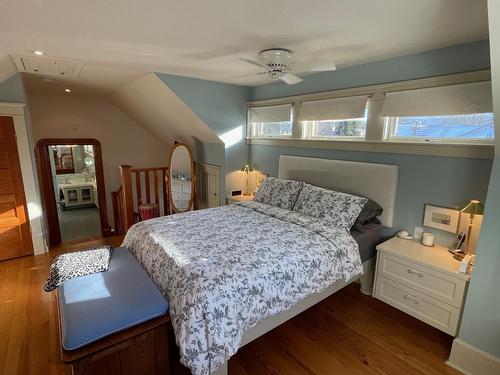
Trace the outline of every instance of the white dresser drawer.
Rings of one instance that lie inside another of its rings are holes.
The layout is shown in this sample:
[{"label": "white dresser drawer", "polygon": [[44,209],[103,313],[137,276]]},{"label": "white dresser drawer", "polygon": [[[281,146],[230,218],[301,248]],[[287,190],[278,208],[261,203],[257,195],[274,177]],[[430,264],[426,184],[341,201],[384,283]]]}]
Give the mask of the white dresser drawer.
[{"label": "white dresser drawer", "polygon": [[397,257],[384,253],[379,253],[378,275],[391,279],[399,283],[417,290],[429,296],[458,308],[462,308],[464,293],[466,286],[466,281],[461,279],[455,278],[447,274],[425,266]]},{"label": "white dresser drawer", "polygon": [[375,291],[375,297],[414,317],[447,333],[454,336],[456,333],[461,310],[444,303],[389,279],[378,276]]}]

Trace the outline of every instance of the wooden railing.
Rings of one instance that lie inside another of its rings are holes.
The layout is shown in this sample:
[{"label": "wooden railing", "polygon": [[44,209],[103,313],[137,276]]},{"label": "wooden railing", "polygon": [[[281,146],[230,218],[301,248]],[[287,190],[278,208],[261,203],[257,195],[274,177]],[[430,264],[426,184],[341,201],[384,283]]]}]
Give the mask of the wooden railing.
[{"label": "wooden railing", "polygon": [[114,230],[116,234],[123,234],[126,232],[124,228],[124,221],[123,202],[122,185],[118,190],[111,193],[112,199],[112,203],[114,223]]},{"label": "wooden railing", "polygon": [[139,205],[146,204],[154,203],[158,204],[160,217],[169,213],[166,178],[168,174],[168,167],[144,168],[133,168],[128,165],[120,165],[121,185],[119,189],[112,193],[114,221],[115,223],[115,232],[118,234],[125,234],[128,229],[135,223],[139,221]]}]

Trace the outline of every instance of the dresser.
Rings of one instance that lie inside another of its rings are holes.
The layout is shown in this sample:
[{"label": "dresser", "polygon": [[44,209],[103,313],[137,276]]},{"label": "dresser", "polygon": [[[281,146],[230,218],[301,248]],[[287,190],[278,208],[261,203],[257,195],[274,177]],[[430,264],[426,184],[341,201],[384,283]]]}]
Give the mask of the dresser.
[{"label": "dresser", "polygon": [[173,178],[171,186],[172,192],[172,199],[175,205],[175,207],[182,211],[188,209],[191,197],[191,182],[192,181],[178,178]]},{"label": "dresser", "polygon": [[375,280],[374,297],[424,322],[453,336],[457,334],[470,276],[458,271],[460,262],[454,259],[446,247],[440,246],[427,247],[414,240],[406,240],[395,237],[377,246],[378,251]]},{"label": "dresser", "polygon": [[96,185],[89,183],[84,183],[80,184],[62,184],[58,186],[62,190],[64,198],[64,204],[65,208],[84,206],[90,205],[94,205],[96,200],[95,197]]}]

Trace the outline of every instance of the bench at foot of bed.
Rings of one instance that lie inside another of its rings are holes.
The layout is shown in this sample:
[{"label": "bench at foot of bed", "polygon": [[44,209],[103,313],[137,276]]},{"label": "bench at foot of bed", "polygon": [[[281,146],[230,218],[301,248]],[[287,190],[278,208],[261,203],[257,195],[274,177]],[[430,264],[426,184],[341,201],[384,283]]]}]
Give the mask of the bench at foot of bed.
[{"label": "bench at foot of bed", "polygon": [[72,366],[73,375],[156,374],[171,375],[172,361],[169,357],[169,345],[175,345],[170,324],[170,318],[168,314],[168,303],[132,255],[124,248],[117,248],[113,252],[108,271],[71,279],[58,288],[58,302],[62,360]]},{"label": "bench at foot of bed", "polygon": [[129,374],[140,375],[159,374],[166,375],[171,374],[169,361],[168,332],[169,317],[166,315],[105,338],[76,350],[69,351],[62,348],[62,361],[72,366],[72,375],[108,375]]}]

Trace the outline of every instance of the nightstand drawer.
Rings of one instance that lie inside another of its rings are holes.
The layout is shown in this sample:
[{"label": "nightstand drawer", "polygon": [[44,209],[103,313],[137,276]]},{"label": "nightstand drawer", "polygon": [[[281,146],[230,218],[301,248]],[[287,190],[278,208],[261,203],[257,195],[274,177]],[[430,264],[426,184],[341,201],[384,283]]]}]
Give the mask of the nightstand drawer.
[{"label": "nightstand drawer", "polygon": [[420,264],[408,261],[404,259],[384,253],[379,254],[378,274],[419,291],[429,296],[458,308],[462,308],[464,293],[466,286],[466,281],[451,276]]},{"label": "nightstand drawer", "polygon": [[375,297],[412,316],[449,334],[455,336],[460,315],[460,310],[447,304],[443,303],[428,296],[389,279],[382,277],[378,277],[375,291]]}]

